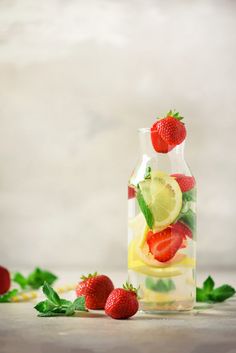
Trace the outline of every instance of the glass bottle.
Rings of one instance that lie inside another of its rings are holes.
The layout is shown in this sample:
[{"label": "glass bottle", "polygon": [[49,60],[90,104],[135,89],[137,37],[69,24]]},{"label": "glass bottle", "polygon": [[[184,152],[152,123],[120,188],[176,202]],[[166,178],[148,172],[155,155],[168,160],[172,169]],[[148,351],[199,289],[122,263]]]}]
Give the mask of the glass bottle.
[{"label": "glass bottle", "polygon": [[190,310],[194,307],[196,289],[195,278],[195,266],[196,258],[195,254],[196,234],[196,183],[184,158],[184,141],[167,153],[159,153],[154,150],[151,140],[149,128],[143,128],[139,130],[141,153],[138,163],[133,171],[128,183],[128,263],[129,281],[139,289],[140,309],[145,312]]}]

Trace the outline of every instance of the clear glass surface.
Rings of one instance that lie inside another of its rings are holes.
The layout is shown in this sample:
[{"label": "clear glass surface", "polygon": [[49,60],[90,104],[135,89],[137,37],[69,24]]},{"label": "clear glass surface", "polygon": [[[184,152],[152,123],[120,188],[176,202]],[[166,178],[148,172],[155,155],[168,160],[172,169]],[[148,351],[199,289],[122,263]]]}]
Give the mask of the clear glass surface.
[{"label": "clear glass surface", "polygon": [[[167,153],[157,153],[153,148],[150,135],[150,129],[139,129],[140,143],[140,158],[130,177],[128,185],[128,261],[129,281],[139,289],[140,303],[140,310],[147,312],[191,310],[194,306],[196,289],[195,274],[196,258],[195,254],[196,234],[196,184],[190,189],[184,192],[189,186],[179,184],[176,175],[185,177],[184,181],[191,181],[192,174],[184,158],[184,142]],[[151,215],[147,213],[146,206],[150,211]]]}]

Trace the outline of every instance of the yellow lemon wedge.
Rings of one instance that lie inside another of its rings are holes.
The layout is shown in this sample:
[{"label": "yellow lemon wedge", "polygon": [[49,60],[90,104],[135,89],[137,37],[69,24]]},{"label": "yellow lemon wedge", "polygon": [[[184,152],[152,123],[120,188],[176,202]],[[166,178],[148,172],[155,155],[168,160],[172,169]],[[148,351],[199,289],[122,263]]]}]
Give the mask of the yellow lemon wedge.
[{"label": "yellow lemon wedge", "polygon": [[182,193],[178,184],[174,178],[165,173],[161,171],[151,171],[151,178],[141,181],[139,184],[140,189],[144,199],[154,218],[153,232],[158,232],[166,228],[176,219],[180,212],[182,205]]}]

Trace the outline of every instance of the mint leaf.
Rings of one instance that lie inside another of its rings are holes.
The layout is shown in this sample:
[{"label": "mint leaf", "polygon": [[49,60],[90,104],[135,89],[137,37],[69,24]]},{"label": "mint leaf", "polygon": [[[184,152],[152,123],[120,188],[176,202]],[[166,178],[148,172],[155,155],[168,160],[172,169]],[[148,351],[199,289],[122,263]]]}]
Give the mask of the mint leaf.
[{"label": "mint leaf", "polygon": [[175,285],[172,279],[161,279],[156,281],[152,278],[151,277],[147,277],[145,282],[146,288],[156,292],[164,292],[162,293],[168,292],[174,289],[175,289]]},{"label": "mint leaf", "polygon": [[45,282],[43,286],[43,292],[47,298],[47,299],[38,303],[34,308],[39,312],[38,316],[44,317],[57,316],[69,316],[73,315],[76,311],[87,311],[86,307],[85,306],[85,298],[83,297],[79,297],[72,303],[71,301],[64,299],[60,298],[59,296],[49,284]]},{"label": "mint leaf", "polygon": [[186,192],[183,192],[182,194],[182,200],[185,201],[196,201],[196,188],[194,188]]},{"label": "mint leaf", "polygon": [[219,287],[215,288],[214,287],[215,283],[210,275],[204,282],[202,288],[197,287],[196,292],[196,298],[197,302],[201,302],[216,303],[222,302],[231,297],[235,294],[235,289],[229,285],[225,284]]},{"label": "mint leaf", "polygon": [[25,289],[27,286],[28,282],[26,277],[21,274],[21,273],[18,272],[14,274],[12,280],[16,283],[23,289]]},{"label": "mint leaf", "polygon": [[74,314],[75,312],[75,307],[74,303],[71,303],[67,308],[65,312],[66,317],[67,316],[70,316]]},{"label": "mint leaf", "polygon": [[56,281],[57,277],[57,276],[52,273],[48,271],[45,271],[39,268],[35,268],[35,270],[31,273],[29,275],[27,279],[28,284],[31,288],[36,289],[40,288],[44,283],[45,282],[46,282],[50,285],[51,285]]},{"label": "mint leaf", "polygon": [[205,289],[199,288],[197,286],[196,291],[196,301],[199,302],[208,302],[209,300],[208,294],[203,290]]},{"label": "mint leaf", "polygon": [[16,289],[12,289],[14,290],[9,291],[6,293],[0,296],[0,303],[6,303],[11,301],[11,298],[15,296],[16,294],[17,296],[18,290]]},{"label": "mint leaf", "polygon": [[204,281],[203,286],[203,290],[207,293],[211,292],[213,289],[215,284],[211,276],[207,276],[209,277]]},{"label": "mint leaf", "polygon": [[76,298],[73,303],[70,304],[72,305],[69,305],[65,313],[65,315],[69,316],[74,314],[75,311],[88,311],[85,306],[85,297],[83,296]]},{"label": "mint leaf", "polygon": [[51,303],[57,306],[59,306],[61,305],[61,301],[59,296],[50,285],[46,282],[45,282],[43,286],[43,292],[48,299]]},{"label": "mint leaf", "polygon": [[145,201],[141,192],[140,188],[138,186],[138,190],[136,195],[137,199],[140,209],[142,212],[146,220],[146,222],[150,229],[152,229],[154,223],[154,219],[152,214]]},{"label": "mint leaf", "polygon": [[51,302],[48,300],[43,301],[39,302],[36,306],[34,306],[35,309],[41,313],[48,313],[46,312],[53,310],[51,309],[55,308],[55,305]]},{"label": "mint leaf", "polygon": [[51,285],[56,281],[57,277],[57,276],[50,272],[45,270],[39,269],[41,268],[36,267],[27,277],[18,272],[14,274],[12,280],[20,286],[22,290],[27,289],[36,289],[40,288],[46,281],[49,285]]},{"label": "mint leaf", "polygon": [[235,294],[235,289],[229,285],[227,285],[225,284],[213,290],[209,295],[210,300],[214,302],[222,302],[231,297]]},{"label": "mint leaf", "polygon": [[194,212],[190,209],[187,209],[189,210],[185,213],[183,214],[182,212],[178,218],[178,220],[184,223],[190,228],[193,233],[195,233],[196,227],[196,216]]},{"label": "mint leaf", "polygon": [[50,311],[43,313],[39,313],[38,316],[41,317],[53,317],[64,316],[64,314],[62,313],[57,313]]},{"label": "mint leaf", "polygon": [[146,169],[145,176],[144,174],[144,179],[151,179],[151,168],[149,165]]},{"label": "mint leaf", "polygon": [[85,304],[85,297],[83,296],[79,296],[81,297],[76,298],[74,302],[73,303],[75,307],[75,310],[80,311],[87,311]]}]

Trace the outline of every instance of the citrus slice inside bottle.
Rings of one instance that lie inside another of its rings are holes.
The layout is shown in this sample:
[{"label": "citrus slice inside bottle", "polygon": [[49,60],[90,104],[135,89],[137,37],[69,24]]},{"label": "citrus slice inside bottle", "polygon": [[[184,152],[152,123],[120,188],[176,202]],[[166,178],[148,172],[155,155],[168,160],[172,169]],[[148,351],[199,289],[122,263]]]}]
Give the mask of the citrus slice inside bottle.
[{"label": "citrus slice inside bottle", "polygon": [[170,225],[176,219],[180,212],[182,205],[182,194],[179,186],[175,179],[171,177],[167,174],[163,172],[159,171],[151,171],[151,179],[145,179],[139,183],[139,187],[145,201],[153,216],[154,220],[153,228],[153,232],[158,232],[164,229]]}]

